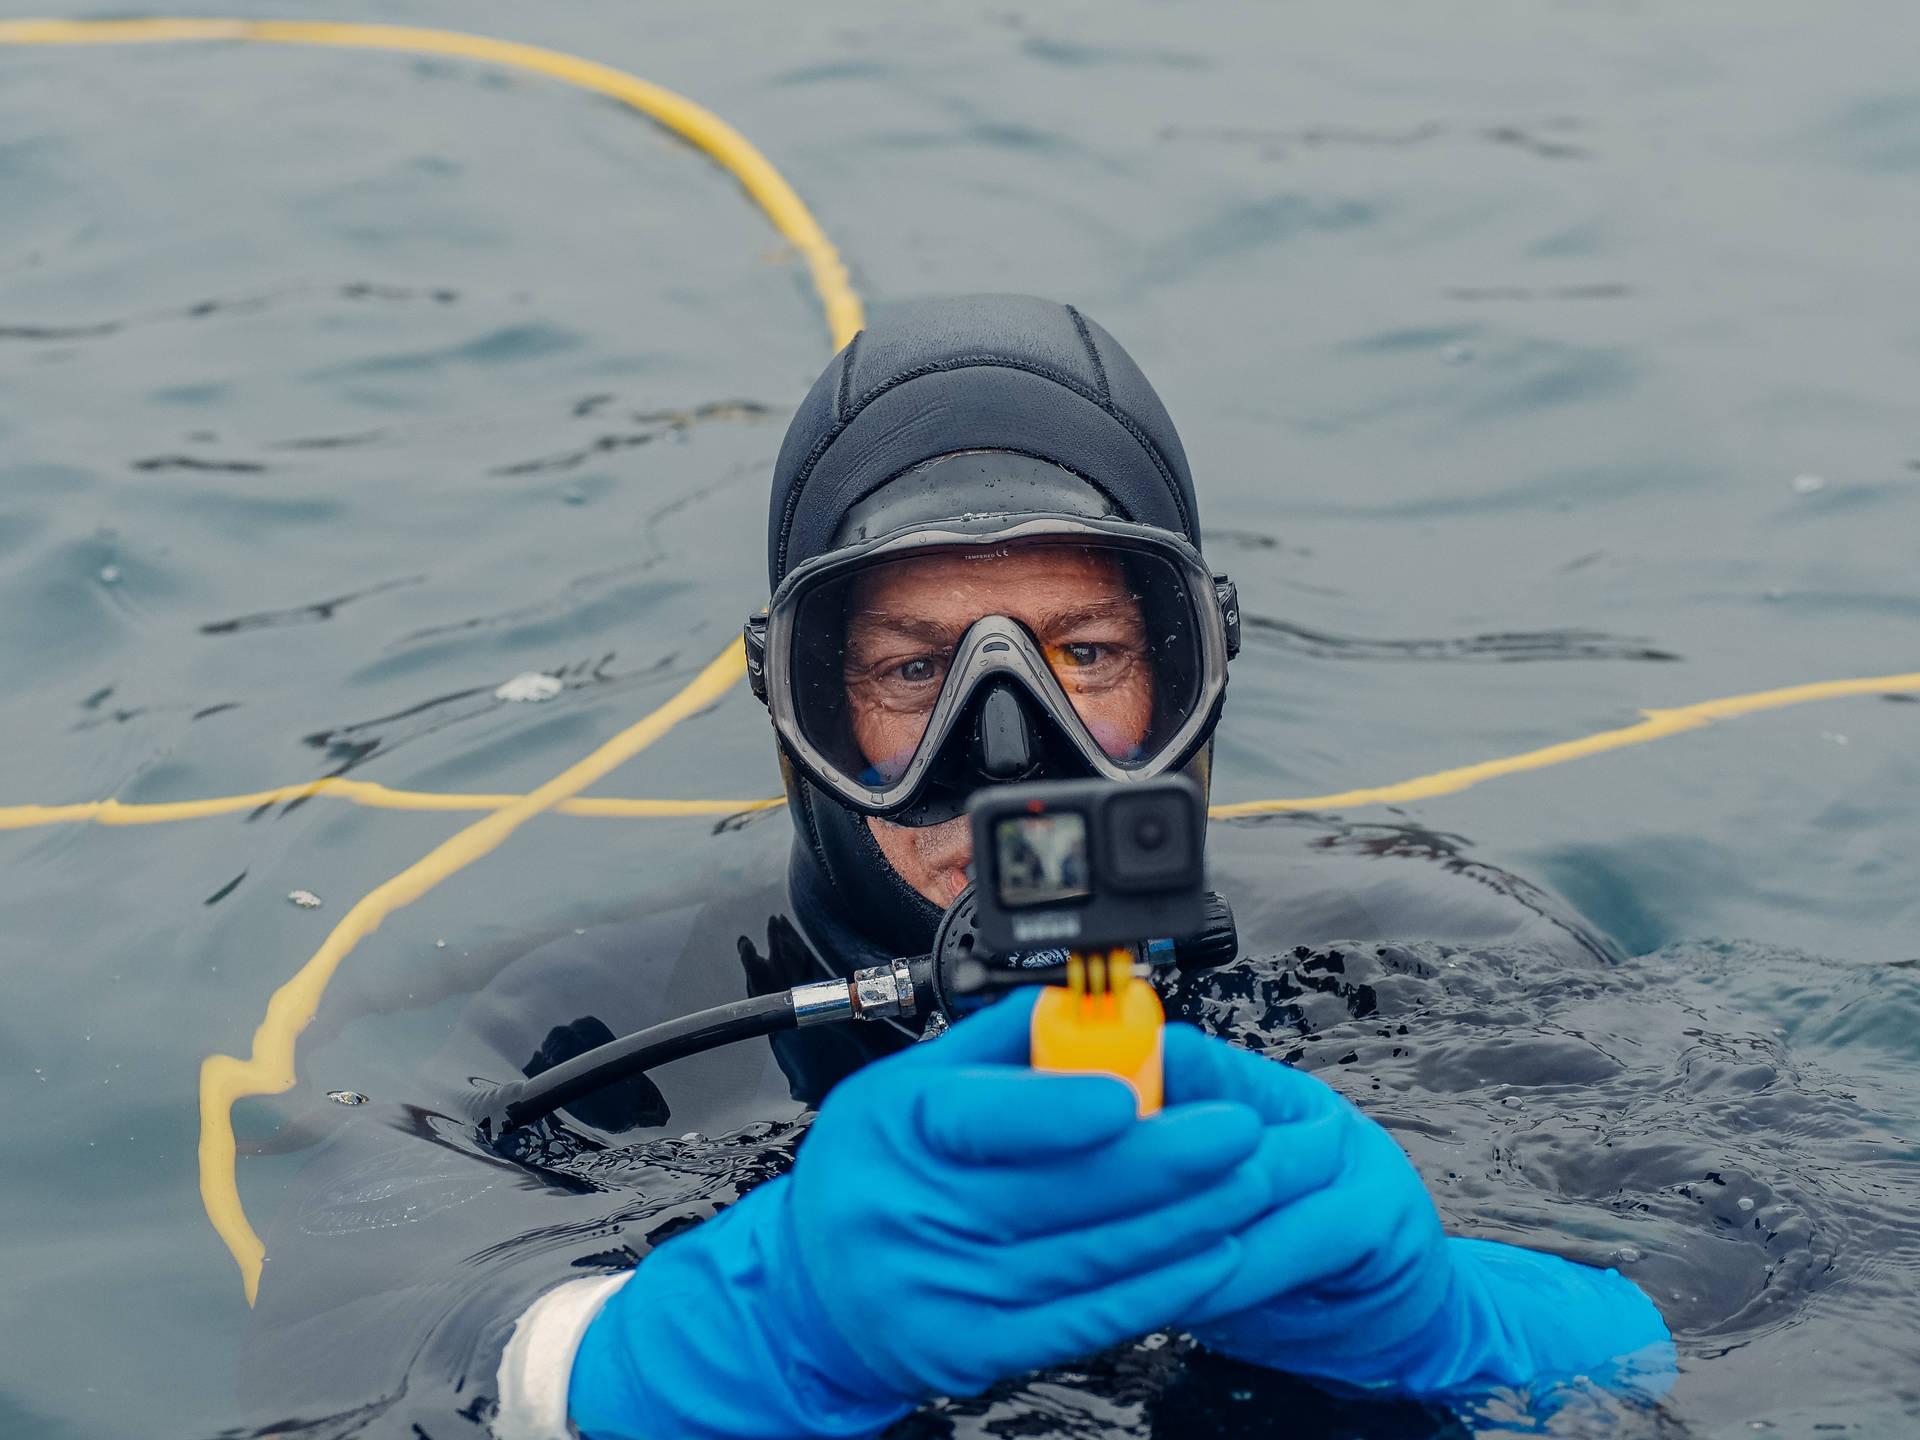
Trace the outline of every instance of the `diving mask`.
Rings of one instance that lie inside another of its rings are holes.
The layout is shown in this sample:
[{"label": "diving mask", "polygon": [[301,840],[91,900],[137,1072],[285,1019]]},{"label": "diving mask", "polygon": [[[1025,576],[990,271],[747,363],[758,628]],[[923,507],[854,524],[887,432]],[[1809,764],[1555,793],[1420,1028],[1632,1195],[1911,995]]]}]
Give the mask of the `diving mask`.
[{"label": "diving mask", "polygon": [[983,785],[1090,777],[1130,782],[1178,770],[1204,746],[1218,716],[1240,624],[1232,582],[1210,573],[1195,548],[1168,532],[1105,516],[1024,513],[967,516],[915,524],[826,553],[794,569],[746,629],[749,679],[769,710],[788,758],[820,787],[855,811],[910,825],[934,824],[961,813],[970,794]]}]

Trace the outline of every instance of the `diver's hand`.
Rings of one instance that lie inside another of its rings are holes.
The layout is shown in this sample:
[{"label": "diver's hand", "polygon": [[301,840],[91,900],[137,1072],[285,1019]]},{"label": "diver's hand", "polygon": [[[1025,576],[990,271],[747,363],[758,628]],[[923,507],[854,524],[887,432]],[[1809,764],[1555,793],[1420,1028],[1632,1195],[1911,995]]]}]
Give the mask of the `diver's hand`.
[{"label": "diver's hand", "polygon": [[763,1185],[726,1212],[652,1252],[590,1327],[572,1368],[571,1415],[589,1437],[872,1435],[930,1394],[973,1394],[997,1379],[1072,1358],[1162,1327],[1191,1312],[1243,1265],[1242,1233],[1273,1203],[1261,1118],[1237,1099],[1178,1104],[1139,1122],[1130,1090],[1110,1078],[1040,1074],[1026,1066],[1033,991],[1016,994],[937,1039],[871,1065],[842,1083],[825,1102],[791,1174]]},{"label": "diver's hand", "polygon": [[1437,1211],[1416,1170],[1388,1133],[1320,1080],[1182,1025],[1170,1025],[1165,1036],[1165,1086],[1170,1101],[1230,1100],[1255,1108],[1267,1128],[1262,1153],[1283,1157],[1273,1209],[1240,1232],[1248,1263],[1183,1314],[1180,1323],[1209,1347],[1275,1368],[1425,1396],[1492,1384],[1524,1384],[1546,1376],[1605,1373],[1613,1360],[1636,1359],[1613,1373],[1637,1384],[1671,1369],[1671,1341],[1656,1307],[1622,1276],[1506,1245],[1445,1237]]}]

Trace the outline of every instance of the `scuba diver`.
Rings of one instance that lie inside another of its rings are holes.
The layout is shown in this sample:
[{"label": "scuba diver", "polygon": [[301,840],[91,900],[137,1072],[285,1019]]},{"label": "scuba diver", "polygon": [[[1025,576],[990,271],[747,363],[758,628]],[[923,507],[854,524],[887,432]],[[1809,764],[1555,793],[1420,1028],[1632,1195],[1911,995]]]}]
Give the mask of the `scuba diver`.
[{"label": "scuba diver", "polygon": [[[749,678],[772,718],[795,832],[785,884],[752,888],[725,910],[698,903],[583,932],[515,961],[475,1000],[434,1069],[446,1088],[333,1145],[275,1224],[252,1347],[272,1405],[382,1414],[429,1370],[452,1378],[446,1409],[506,1440],[877,1435],[923,1404],[1171,1329],[1238,1361],[1376,1393],[1424,1398],[1584,1373],[1671,1348],[1659,1310],[1619,1273],[1492,1241],[1448,1237],[1420,1175],[1389,1133],[1317,1078],[1179,1022],[1164,1032],[1164,1109],[1143,1119],[1120,1081],[1028,1066],[1029,986],[936,1033],[923,1017],[791,1031],[633,1075],[484,1145],[457,1118],[466,1077],[536,1076],[620,1034],[738,993],[740,973],[714,959],[737,948],[752,995],[926,953],[973,860],[965,804],[982,787],[1039,779],[1188,777],[1204,791],[1240,621],[1231,584],[1204,563],[1194,490],[1179,435],[1145,376],[1111,336],[1073,308],[1023,296],[973,296],[892,306],[833,359],[793,417],[776,463],[767,535],[771,603],[747,622]],[[611,1158],[669,1121],[713,1136],[744,1128],[778,1153],[726,1161],[661,1138],[632,1175],[616,1175]],[[550,1198],[539,1229],[506,1218],[510,1194]],[[333,1378],[290,1386],[286,1376],[323,1351]],[[765,951],[738,931],[751,913],[770,916]],[[1061,857],[1035,853],[1022,863],[1066,882]],[[397,1313],[420,1319],[408,1345],[391,1343]]]}]

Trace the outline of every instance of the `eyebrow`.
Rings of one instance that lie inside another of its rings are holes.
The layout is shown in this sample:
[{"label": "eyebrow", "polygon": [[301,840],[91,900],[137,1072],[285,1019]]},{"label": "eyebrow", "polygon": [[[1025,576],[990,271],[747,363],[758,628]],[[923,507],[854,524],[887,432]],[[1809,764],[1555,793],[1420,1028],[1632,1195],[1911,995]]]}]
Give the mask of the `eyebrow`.
[{"label": "eyebrow", "polygon": [[853,616],[849,624],[848,633],[850,641],[857,634],[864,636],[880,631],[896,636],[904,636],[931,642],[947,642],[956,638],[951,627],[942,623],[913,616],[889,612],[860,611]]},{"label": "eyebrow", "polygon": [[[957,641],[959,633],[945,623],[896,612],[861,611],[854,616],[849,626],[848,640],[879,638],[909,638],[935,644],[949,644]],[[1039,633],[1088,622],[1114,618],[1135,622],[1142,618],[1137,600],[1131,594],[1044,612],[1029,627]]]},{"label": "eyebrow", "polygon": [[1128,594],[1085,604],[1044,613],[1033,626],[1037,631],[1116,617],[1128,620],[1143,620],[1143,613],[1136,596]]}]

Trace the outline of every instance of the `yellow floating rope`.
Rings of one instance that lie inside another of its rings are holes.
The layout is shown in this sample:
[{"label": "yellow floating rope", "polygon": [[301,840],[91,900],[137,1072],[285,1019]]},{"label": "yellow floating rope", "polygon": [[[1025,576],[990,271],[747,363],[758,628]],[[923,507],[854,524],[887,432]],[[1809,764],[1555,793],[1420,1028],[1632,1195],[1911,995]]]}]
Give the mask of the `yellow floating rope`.
[{"label": "yellow floating rope", "polygon": [[1707,726],[1713,722],[1819,700],[1853,696],[1920,691],[1920,671],[1902,674],[1812,683],[1711,700],[1672,709],[1644,710],[1642,722],[1503,758],[1438,772],[1390,785],[1304,798],[1245,801],[1211,807],[1211,817],[1227,819],[1279,812],[1327,810],[1365,805],[1400,803],[1458,793],[1490,779],[1556,765]]},{"label": "yellow floating rope", "polygon": [[[378,783],[329,777],[252,793],[177,802],[127,803],[112,799],[57,806],[27,805],[0,807],[0,831],[89,821],[106,826],[141,826],[251,812],[267,806],[323,796],[338,798],[369,808],[430,812],[471,812],[503,809],[525,797],[510,793],[449,793],[391,789]],[[550,807],[555,814],[608,818],[723,817],[784,804],[783,797],[766,800],[572,798]]]},{"label": "yellow floating rope", "polygon": [[[1491,779],[1544,768],[1704,727],[1716,721],[1818,700],[1866,695],[1920,692],[1920,672],[1806,684],[1706,701],[1670,709],[1645,710],[1641,722],[1538,749],[1380,786],[1314,796],[1233,802],[1211,806],[1212,819],[1229,819],[1271,813],[1343,809],[1374,804],[1394,804],[1458,793]],[[525,798],[514,794],[454,793],[391,789],[377,783],[330,777],[247,794],[177,802],[125,803],[112,799],[57,806],[31,805],[0,807],[0,831],[88,821],[117,827],[153,824],[252,811],[267,805],[325,795],[380,809],[450,812],[500,810]],[[726,817],[782,806],[783,796],[746,799],[667,799],[574,797],[551,806],[552,814],[618,819]]]},{"label": "yellow floating rope", "polygon": [[158,18],[90,21],[35,19],[0,22],[0,45],[47,46],[226,41],[315,46],[452,56],[541,74],[623,102],[695,145],[732,173],[773,225],[806,261],[836,350],[845,345],[863,325],[863,308],[837,250],[788,182],[740,132],[716,115],[679,94],[609,66],[550,49],[459,32],[390,25],[211,18]]},{"label": "yellow floating rope", "polygon": [[[568,799],[656,740],[679,720],[718,699],[744,672],[744,653],[736,640],[675,698],[527,796],[515,797],[361,899],[303,968],[274,994],[246,1062],[224,1055],[210,1056],[201,1069],[200,1189],[209,1217],[240,1266],[249,1305],[256,1297],[265,1248],[244,1213],[237,1187],[231,1106],[243,1096],[281,1092],[295,1084],[294,1046],[342,958],[389,913],[489,852],[531,816]],[[688,140],[731,173],[810,268],[835,350],[845,345],[863,325],[862,307],[837,251],[785,178],[734,127],[684,97],[614,68],[544,48],[447,31],[380,25],[184,18],[105,21],[0,21],[0,45],[114,44],[228,40],[447,55],[543,74],[623,102]],[[85,819],[130,824],[127,808],[105,802]],[[214,802],[187,802],[167,819],[222,812]],[[338,791],[364,803],[381,803],[370,792]],[[641,802],[665,814],[684,802]],[[455,808],[437,802],[409,808]]]},{"label": "yellow floating rope", "polygon": [[216,1053],[203,1063],[200,1079],[201,1132],[199,1150],[201,1193],[210,1220],[240,1265],[249,1304],[256,1298],[265,1249],[244,1213],[237,1186],[231,1106],[242,1097],[285,1092],[295,1084],[295,1040],[313,1018],[325,989],[343,958],[393,911],[414,901],[446,878],[495,849],[526,821],[590,785],[657,740],[681,720],[716,702],[745,672],[744,650],[736,641],[670,701],[534,791],[461,830],[412,865],[367,894],[344,917],[305,965],[273,994],[246,1061]]}]

